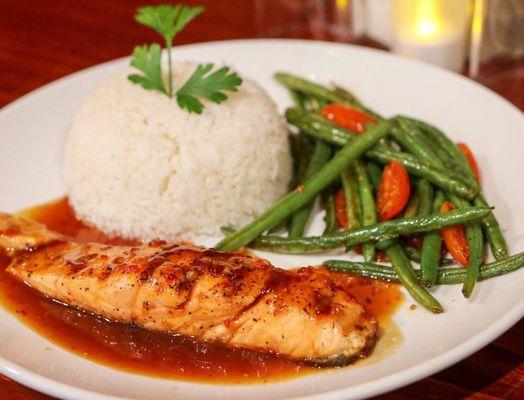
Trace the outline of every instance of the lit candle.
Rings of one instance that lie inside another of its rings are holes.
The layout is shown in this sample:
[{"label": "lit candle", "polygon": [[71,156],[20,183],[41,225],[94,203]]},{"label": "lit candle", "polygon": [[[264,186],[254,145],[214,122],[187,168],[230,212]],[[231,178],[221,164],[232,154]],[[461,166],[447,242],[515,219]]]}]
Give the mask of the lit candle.
[{"label": "lit candle", "polygon": [[467,28],[469,17],[469,0],[395,0],[394,4],[393,27],[394,34],[392,48],[393,52],[411,57],[455,71],[461,70],[464,64]]}]

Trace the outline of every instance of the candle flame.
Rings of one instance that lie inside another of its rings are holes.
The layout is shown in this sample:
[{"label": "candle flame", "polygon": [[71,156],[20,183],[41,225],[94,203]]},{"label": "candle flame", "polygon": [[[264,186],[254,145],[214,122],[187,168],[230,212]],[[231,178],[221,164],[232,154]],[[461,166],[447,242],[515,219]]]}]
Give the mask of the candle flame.
[{"label": "candle flame", "polygon": [[345,10],[347,6],[347,0],[336,0],[336,5],[339,10]]},{"label": "candle flame", "polygon": [[476,0],[474,4],[473,18],[472,29],[472,34],[477,37],[481,37],[482,33],[483,24],[484,16],[484,11],[485,5],[483,0]]},{"label": "candle flame", "polygon": [[442,19],[440,13],[438,2],[433,0],[421,0],[418,5],[418,8],[416,14],[416,22],[414,26],[414,33],[419,37],[423,39],[430,39],[439,35],[442,27]]}]

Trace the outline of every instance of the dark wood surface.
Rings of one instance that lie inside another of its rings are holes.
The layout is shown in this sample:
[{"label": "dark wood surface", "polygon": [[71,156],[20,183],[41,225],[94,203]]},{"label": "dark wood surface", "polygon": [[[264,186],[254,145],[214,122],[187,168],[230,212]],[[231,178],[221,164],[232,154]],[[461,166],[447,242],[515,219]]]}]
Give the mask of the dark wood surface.
[{"label": "dark wood surface", "polygon": [[[134,23],[132,17],[137,5],[152,4],[156,1],[132,0],[0,0],[0,107],[47,83],[81,69],[115,58],[129,55],[134,45],[156,40],[155,35]],[[379,397],[388,400],[413,399],[524,399],[524,321],[520,321],[517,325],[491,344],[463,361],[427,379]],[[177,38],[178,44],[219,40],[268,36],[267,31],[260,32],[260,22],[255,15],[256,5],[254,0],[202,0],[185,2],[189,4],[204,4],[208,10]],[[524,111],[524,60],[499,59],[482,66],[478,81],[503,96]],[[0,375],[0,400],[42,400],[51,398],[25,387]],[[275,35],[333,40],[333,35],[320,31],[303,20],[287,32],[280,32]],[[369,42],[360,41],[356,44],[374,45]]]}]

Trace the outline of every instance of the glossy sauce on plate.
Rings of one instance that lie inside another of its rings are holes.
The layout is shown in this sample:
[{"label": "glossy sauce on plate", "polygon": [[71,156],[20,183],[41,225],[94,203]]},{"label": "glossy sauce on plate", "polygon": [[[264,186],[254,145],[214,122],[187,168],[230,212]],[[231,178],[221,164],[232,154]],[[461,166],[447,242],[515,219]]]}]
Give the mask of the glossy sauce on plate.
[{"label": "glossy sauce on plate", "polygon": [[[219,344],[196,342],[190,338],[151,331],[129,324],[115,322],[51,300],[9,276],[5,271],[8,261],[0,255],[0,300],[5,307],[39,334],[56,344],[78,355],[111,367],[131,372],[158,377],[218,383],[258,383],[285,379],[312,372],[314,368],[292,362],[276,355],[264,354],[248,350],[233,349]],[[21,214],[44,223],[51,229],[63,233],[83,242],[95,241],[111,244],[129,244],[133,242],[119,238],[109,238],[97,230],[86,226],[76,219],[65,198],[51,203],[25,211]],[[356,296],[369,312],[377,316],[381,324],[388,324],[391,316],[404,299],[397,285],[355,277],[352,294]]]}]

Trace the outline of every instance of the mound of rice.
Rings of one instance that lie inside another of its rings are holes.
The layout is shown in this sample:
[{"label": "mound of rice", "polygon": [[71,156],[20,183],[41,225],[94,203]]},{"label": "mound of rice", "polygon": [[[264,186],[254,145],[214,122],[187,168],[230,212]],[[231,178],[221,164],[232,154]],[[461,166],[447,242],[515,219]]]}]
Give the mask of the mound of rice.
[{"label": "mound of rice", "polygon": [[[157,237],[168,240],[192,240],[219,235],[221,226],[241,226],[259,214],[286,192],[291,173],[291,158],[285,125],[274,104],[265,91],[254,82],[245,79],[238,92],[228,94],[229,100],[219,105],[205,101],[205,109],[201,115],[191,114],[179,108],[174,99],[131,83],[126,78],[129,71],[125,71],[102,85],[90,95],[76,116],[67,143],[67,175],[69,199],[78,217],[108,234],[147,240]],[[195,69],[195,63],[178,63],[173,67],[175,72],[174,87],[179,87]]]}]

